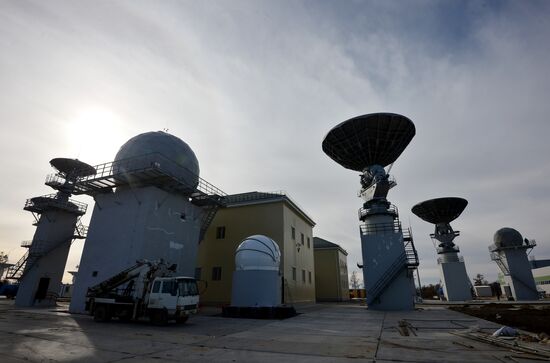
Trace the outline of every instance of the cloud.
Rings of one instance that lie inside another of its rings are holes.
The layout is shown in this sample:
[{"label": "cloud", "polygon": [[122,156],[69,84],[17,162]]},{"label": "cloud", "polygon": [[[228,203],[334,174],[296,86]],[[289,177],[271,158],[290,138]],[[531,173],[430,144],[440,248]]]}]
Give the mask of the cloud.
[{"label": "cloud", "polygon": [[[453,4],[425,1],[404,4],[381,1],[361,1],[342,3],[312,1],[266,2],[119,2],[115,3],[27,2],[4,2],[0,14],[0,116],[2,120],[0,146],[3,167],[10,171],[0,182],[3,203],[0,216],[10,221],[1,231],[0,249],[8,250],[34,232],[20,206],[26,198],[50,192],[41,182],[50,169],[48,159],[80,153],[65,131],[83,109],[98,107],[114,114],[122,126],[98,131],[111,134],[108,140],[97,135],[97,149],[86,154],[90,163],[110,161],[123,141],[140,132],[166,128],[190,144],[200,160],[202,177],[228,192],[284,189],[317,220],[315,234],[341,244],[349,253],[350,266],[361,260],[357,213],[362,201],[354,196],[359,186],[357,173],[341,168],[321,152],[321,140],[333,125],[359,114],[383,111],[399,112],[414,120],[418,134],[391,171],[399,182],[388,198],[399,207],[404,225],[411,223],[421,258],[421,275],[426,282],[437,282],[436,256],[428,236],[434,228],[410,213],[412,205],[429,198],[451,195],[466,197],[471,204],[453,226],[463,232],[456,242],[461,247],[470,276],[480,272],[494,279],[497,267],[489,261],[488,246],[496,229],[509,225],[540,241],[534,253],[541,257],[550,257],[550,233],[544,228],[549,202],[547,182],[550,176],[547,114],[550,108],[546,99],[550,89],[547,7],[546,2],[464,2]],[[72,251],[68,267],[77,264],[77,252]]]}]

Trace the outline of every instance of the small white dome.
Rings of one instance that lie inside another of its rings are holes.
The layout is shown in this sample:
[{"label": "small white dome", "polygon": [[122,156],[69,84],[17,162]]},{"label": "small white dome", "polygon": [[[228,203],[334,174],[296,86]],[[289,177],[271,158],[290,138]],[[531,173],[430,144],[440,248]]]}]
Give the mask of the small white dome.
[{"label": "small white dome", "polygon": [[279,247],[276,242],[270,238],[263,235],[253,235],[243,240],[239,245],[235,253],[235,258],[236,270],[279,270],[281,254]]},{"label": "small white dome", "polygon": [[[146,168],[154,165],[178,178],[182,182],[195,188],[198,183],[198,178],[200,170],[198,161],[192,149],[183,141],[177,137],[162,131],[148,132],[140,134],[130,139],[124,144],[120,148],[115,157],[115,161],[119,161],[120,167],[129,170],[133,170],[141,168]],[[124,159],[131,159],[127,166],[124,162]]]}]

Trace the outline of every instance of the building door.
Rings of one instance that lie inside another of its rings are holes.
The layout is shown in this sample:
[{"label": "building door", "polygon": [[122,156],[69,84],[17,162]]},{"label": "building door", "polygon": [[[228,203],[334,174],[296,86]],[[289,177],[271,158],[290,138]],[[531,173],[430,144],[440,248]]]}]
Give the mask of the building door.
[{"label": "building door", "polygon": [[37,290],[35,296],[35,300],[41,300],[46,298],[47,291],[49,286],[50,278],[41,278],[39,282]]}]

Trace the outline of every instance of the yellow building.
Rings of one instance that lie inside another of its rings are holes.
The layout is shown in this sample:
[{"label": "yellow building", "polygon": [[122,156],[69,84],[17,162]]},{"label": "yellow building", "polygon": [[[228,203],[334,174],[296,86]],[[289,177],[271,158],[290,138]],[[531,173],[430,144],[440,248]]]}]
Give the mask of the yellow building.
[{"label": "yellow building", "polygon": [[281,251],[281,266],[284,303],[315,302],[315,285],[312,229],[315,225],[314,221],[291,199],[283,193],[272,193],[250,192],[227,196],[227,207],[219,209],[199,246],[196,277],[206,282],[206,290],[201,293],[201,303],[208,305],[222,305],[231,303],[232,276],[235,269],[234,253],[240,242],[251,235],[260,234],[270,237],[278,244]]},{"label": "yellow building", "polygon": [[338,245],[318,237],[314,237],[314,254],[316,290],[316,297],[317,301],[345,301],[349,300],[349,288],[347,264],[347,252]]}]

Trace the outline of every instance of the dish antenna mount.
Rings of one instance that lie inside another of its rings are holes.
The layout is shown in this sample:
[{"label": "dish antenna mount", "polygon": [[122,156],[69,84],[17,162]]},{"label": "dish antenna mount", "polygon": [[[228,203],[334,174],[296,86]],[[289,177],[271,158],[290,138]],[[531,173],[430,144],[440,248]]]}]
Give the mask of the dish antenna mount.
[{"label": "dish antenna mount", "polygon": [[322,144],[323,151],[332,159],[345,168],[361,172],[361,187],[360,196],[368,203],[375,200],[385,201],[388,191],[397,184],[390,176],[385,167],[394,163],[414,137],[416,132],[413,122],[405,116],[392,113],[374,113],[360,116],[344,121],[329,131]]},{"label": "dish antenna mount", "polygon": [[452,242],[456,237],[460,235],[460,231],[454,231],[449,223],[459,217],[466,207],[468,203],[466,199],[458,197],[444,197],[427,200],[417,204],[412,208],[412,212],[420,218],[429,223],[435,224],[435,232],[429,235],[440,242],[437,251],[438,253],[459,252],[458,247]]}]

